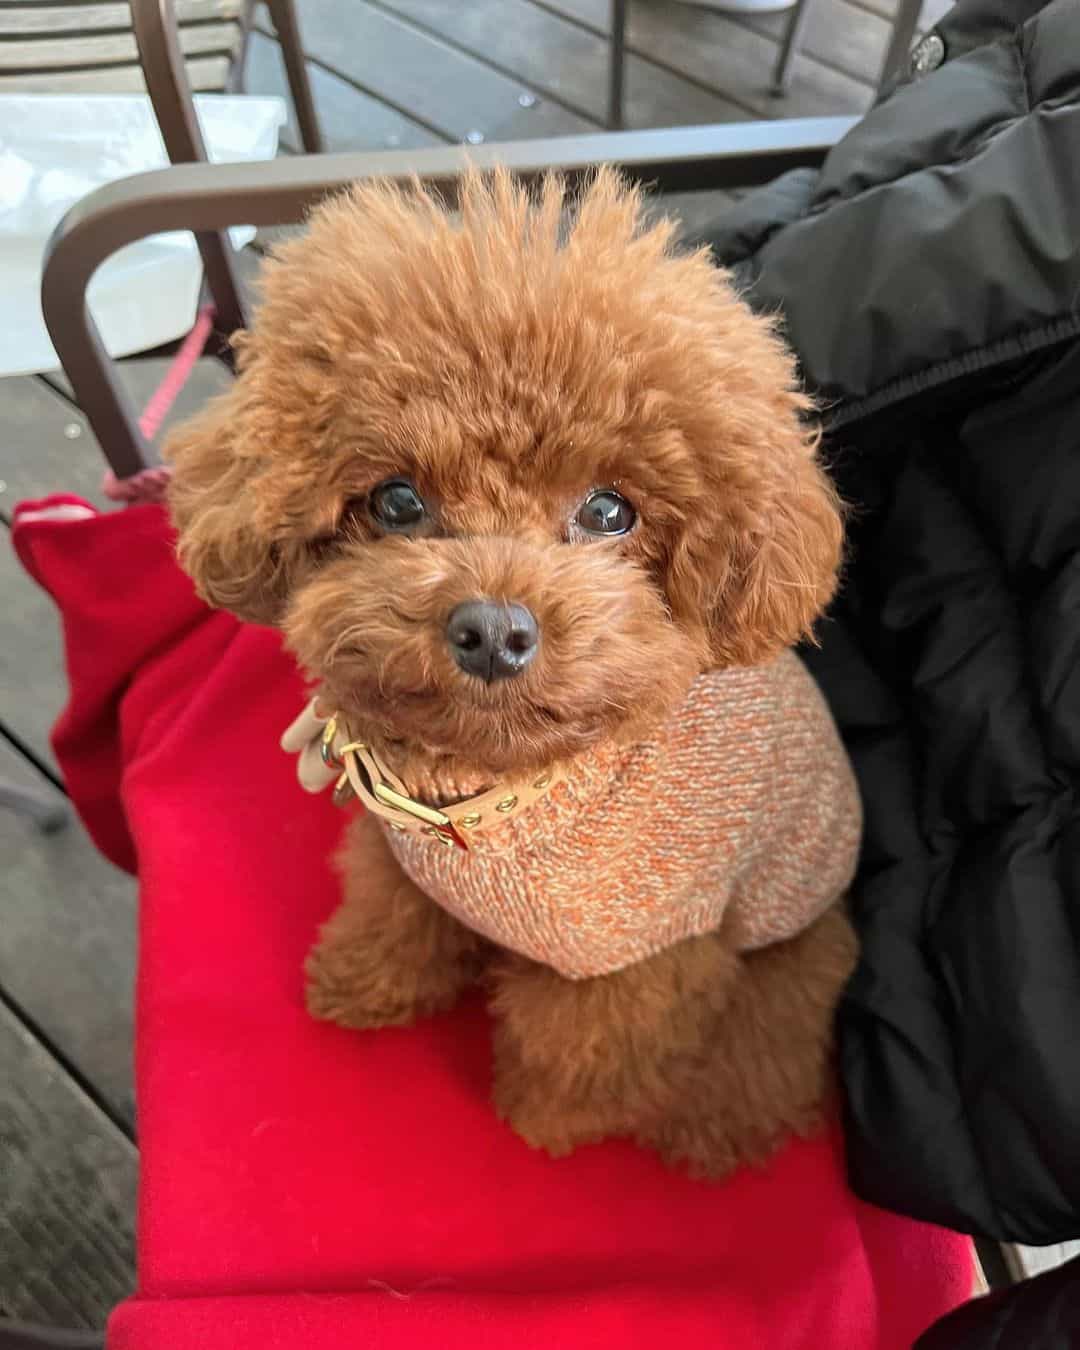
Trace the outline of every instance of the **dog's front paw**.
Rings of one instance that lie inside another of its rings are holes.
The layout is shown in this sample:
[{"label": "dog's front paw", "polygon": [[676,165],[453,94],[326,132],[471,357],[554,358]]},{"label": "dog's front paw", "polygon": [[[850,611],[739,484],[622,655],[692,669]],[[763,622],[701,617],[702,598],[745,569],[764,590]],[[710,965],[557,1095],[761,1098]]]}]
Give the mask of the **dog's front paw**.
[{"label": "dog's front paw", "polygon": [[742,1163],[763,1163],[773,1150],[762,1139],[752,1143],[734,1138],[721,1125],[698,1115],[678,1120],[669,1120],[642,1136],[639,1141],[647,1147],[655,1148],[668,1166],[687,1173],[696,1179],[716,1182],[727,1179]]},{"label": "dog's front paw", "polygon": [[812,1138],[825,1128],[825,1113],[820,1103],[811,1102],[786,1109],[747,1114],[733,1108],[730,1102],[700,1109],[690,1102],[689,1108],[662,1121],[639,1136],[639,1142],[657,1149],[667,1164],[700,1180],[721,1181],[743,1166],[759,1167],[765,1164],[794,1137]]},{"label": "dog's front paw", "polygon": [[530,1076],[529,1071],[517,1065],[510,1066],[497,1064],[493,1093],[496,1112],[527,1144],[556,1158],[567,1156],[580,1146],[596,1142],[617,1132],[594,1111],[576,1109],[548,1084]]},{"label": "dog's front paw", "polygon": [[308,956],[305,967],[306,981],[305,998],[307,1009],[313,1017],[352,1029],[370,1029],[411,1024],[423,1009],[418,1008],[414,990],[403,989],[399,972],[381,968],[348,950],[323,942],[316,946]]},{"label": "dog's front paw", "polygon": [[444,960],[432,960],[429,949],[404,942],[393,944],[329,926],[306,960],[306,1007],[314,1017],[356,1030],[409,1025],[420,1018],[451,1009],[465,988],[477,978],[482,965],[480,954],[470,935],[454,953],[444,953]]}]

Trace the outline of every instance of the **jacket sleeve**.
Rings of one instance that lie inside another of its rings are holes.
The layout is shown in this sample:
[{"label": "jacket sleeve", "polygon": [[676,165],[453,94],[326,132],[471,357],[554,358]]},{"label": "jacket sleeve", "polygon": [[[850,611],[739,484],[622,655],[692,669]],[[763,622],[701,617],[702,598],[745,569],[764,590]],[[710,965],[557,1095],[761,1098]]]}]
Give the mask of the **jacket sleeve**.
[{"label": "jacket sleeve", "polygon": [[[1080,989],[1080,835],[1075,804],[1080,742],[1076,671],[1076,412],[1080,395],[1080,5],[1074,0],[962,0],[940,27],[947,58],[938,71],[898,83],[830,155],[821,172],[790,176],[745,198],[707,235],[715,253],[760,309],[781,314],[807,380],[825,407],[829,451],[854,512],[854,555],[838,616],[812,660],[857,758],[868,801],[868,845],[856,903],[866,953],[841,1021],[853,1185],[868,1200],[968,1231],[1040,1244],[1080,1233],[1075,1045]],[[977,1304],[922,1341],[918,1350],[1050,1350],[1076,1322],[1080,1262]]]},{"label": "jacket sleeve", "polygon": [[1080,1342],[1080,1263],[1079,1259],[1020,1284],[971,1301],[942,1319],[916,1342],[914,1350],[1063,1350]]},{"label": "jacket sleeve", "polygon": [[1080,7],[1075,0],[1054,0],[1042,9],[1032,0],[963,0],[941,26],[947,58],[940,68],[894,87],[832,151],[820,173],[791,176],[748,196],[707,234],[719,262],[733,269],[753,305],[781,314],[809,385],[828,407],[830,425],[850,423],[1000,359],[999,345],[1012,343],[1018,355],[1080,334],[1080,190],[1076,170],[1080,157]]}]

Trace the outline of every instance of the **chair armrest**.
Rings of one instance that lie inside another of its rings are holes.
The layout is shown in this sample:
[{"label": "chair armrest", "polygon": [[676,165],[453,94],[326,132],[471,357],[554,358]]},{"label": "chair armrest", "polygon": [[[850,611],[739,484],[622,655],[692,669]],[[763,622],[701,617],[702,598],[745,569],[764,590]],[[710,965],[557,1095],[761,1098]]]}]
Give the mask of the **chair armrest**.
[{"label": "chair armrest", "polygon": [[285,158],[264,162],[217,165],[187,164],[124,179],[97,190],[67,212],[47,245],[41,303],[47,326],[78,401],[118,477],[131,476],[151,463],[150,453],[87,307],[86,288],[97,267],[122,246],[158,232],[185,229],[204,234],[238,224],[265,226],[299,223],[321,198],[359,180],[383,178],[406,181],[417,177],[453,199],[455,184],[468,164],[483,168],[503,164],[528,181],[555,170],[577,179],[601,163],[610,163],[662,193],[758,185],[791,168],[818,164],[853,124],[853,118],[829,118],[612,133],[468,148],[444,147],[403,152],[351,153]]}]

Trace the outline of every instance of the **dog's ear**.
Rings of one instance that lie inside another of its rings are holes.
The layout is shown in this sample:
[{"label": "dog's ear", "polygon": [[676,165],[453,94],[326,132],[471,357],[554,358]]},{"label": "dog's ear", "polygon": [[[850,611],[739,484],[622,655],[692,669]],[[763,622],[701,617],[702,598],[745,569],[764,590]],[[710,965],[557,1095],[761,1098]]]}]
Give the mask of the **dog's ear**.
[{"label": "dog's ear", "polygon": [[252,622],[272,625],[278,620],[288,590],[287,552],[264,522],[273,520],[273,488],[269,456],[259,442],[258,423],[254,424],[242,377],[232,388],[172,434],[164,451],[173,469],[168,502],[178,534],[178,556],[182,567],[192,578],[200,595],[210,604]]},{"label": "dog's ear", "polygon": [[809,445],[801,431],[794,431],[785,453],[776,455],[774,481],[760,512],[755,528],[733,540],[726,587],[719,592],[711,619],[712,648],[718,663],[748,665],[759,662],[812,635],[814,626],[831,600],[836,588],[843,544],[843,519],[838,495],[815,454],[816,437]]},{"label": "dog's ear", "polygon": [[843,547],[843,515],[839,497],[816,454],[818,437],[799,419],[803,399],[794,395],[748,456],[713,482],[708,525],[686,540],[673,572],[696,575],[694,602],[706,627],[711,661],[716,668],[758,665],[805,638],[812,638],[814,625],[829,603],[836,588]]}]

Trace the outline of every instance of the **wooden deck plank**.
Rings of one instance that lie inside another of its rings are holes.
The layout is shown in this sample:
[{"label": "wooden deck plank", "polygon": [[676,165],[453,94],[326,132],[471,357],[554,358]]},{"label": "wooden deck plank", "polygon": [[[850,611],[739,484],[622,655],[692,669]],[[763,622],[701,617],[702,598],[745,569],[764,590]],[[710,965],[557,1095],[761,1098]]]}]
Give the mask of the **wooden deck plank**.
[{"label": "wooden deck plank", "polygon": [[891,23],[895,17],[900,0],[852,0],[857,6],[877,15]]},{"label": "wooden deck plank", "polygon": [[[100,3],[52,3],[48,0],[16,0],[13,9],[10,4],[3,7],[8,11],[0,19],[0,31],[3,35],[24,34],[84,33],[95,30],[120,30],[131,27],[131,11],[127,0],[104,0]],[[242,0],[175,0],[174,11],[178,23],[201,23],[239,17],[242,11]]]},{"label": "wooden deck plank", "polygon": [[[0,990],[94,1090],[113,1118],[130,1126],[134,1116],[132,1076],[132,1016],[135,957],[136,882],[100,857],[74,812],[64,828],[53,834],[42,834],[28,817],[0,808],[0,915]],[[61,795],[4,740],[0,740],[0,780]]]},{"label": "wooden deck plank", "polygon": [[134,1286],[134,1226],[137,1155],[132,1143],[101,1113],[11,1011],[0,1004],[0,1176],[0,1286],[4,1312],[14,1317],[73,1327],[101,1327],[112,1307]]},{"label": "wooden deck plank", "polygon": [[11,548],[6,527],[0,527],[0,636],[0,719],[38,758],[60,776],[49,743],[49,732],[67,701],[67,686],[58,613],[50,597],[26,574]]},{"label": "wooden deck plank", "polygon": [[[101,492],[105,460],[84,416],[65,399],[37,377],[0,380],[0,518],[9,522],[15,503],[57,492],[75,493],[103,510],[119,509]],[[0,583],[5,602],[0,607],[0,715],[41,760],[56,769],[47,736],[67,698],[57,614],[51,600],[26,576],[11,550],[5,531],[0,543]],[[228,373],[219,362],[204,359],[197,366],[164,423],[162,432],[192,413],[229,381]],[[118,374],[140,408],[168,368],[167,358],[118,363]],[[57,376],[59,386],[71,390],[64,377]]]},{"label": "wooden deck plank", "polygon": [[[100,490],[107,463],[84,415],[73,405],[71,385],[61,373],[48,377],[67,398],[39,378],[30,376],[0,379],[0,480],[5,484],[0,494],[0,514],[8,519],[15,503],[57,492],[76,493],[102,509],[114,509]],[[178,422],[198,410],[210,396],[226,387],[231,377],[223,365],[210,357],[199,360],[163,422],[157,441]],[[136,409],[140,413],[171,365],[168,357],[130,359],[117,363],[116,370]],[[247,278],[258,265],[258,259],[245,251],[240,255]]]},{"label": "wooden deck plank", "polygon": [[[0,382],[0,474],[7,485],[0,497],[0,513],[9,518],[16,501],[41,497],[53,492],[72,492],[105,509],[118,509],[104,498],[100,487],[106,463],[85,421],[61,396],[38,380],[24,377]],[[49,731],[66,702],[67,692],[57,614],[51,600],[23,571],[5,537],[0,542],[0,592],[5,598],[0,610],[0,713],[16,734],[46,763],[56,768],[48,742]],[[164,423],[161,434],[202,406],[206,399],[226,386],[230,377],[221,363],[208,359],[200,361]],[[159,382],[168,364],[167,358],[118,363],[119,378],[140,407]],[[81,435],[73,441],[65,438],[64,427],[79,426]]]},{"label": "wooden deck plank", "polygon": [[[154,444],[159,445],[170,429],[202,408],[209,398],[227,389],[233,377],[222,362],[212,357],[203,357],[195,365],[164,419],[154,439]],[[117,362],[118,377],[130,396],[134,407],[141,412],[159,385],[170,365],[170,358],[147,358]],[[245,249],[239,256],[242,261],[242,278],[249,288],[258,264],[254,254]]]},{"label": "wooden deck plank", "polygon": [[0,478],[5,486],[0,495],[0,513],[8,518],[16,501],[40,497],[56,490],[77,493],[99,506],[107,505],[100,490],[104,459],[84,417],[34,376],[0,379]]},{"label": "wooden deck plank", "polygon": [[[608,40],[525,0],[461,0],[449,7],[441,0],[379,0],[385,7],[468,50],[472,55],[495,64],[540,92],[554,97],[601,124],[607,117],[607,82],[610,50]],[[750,111],[632,53],[626,58],[625,119],[628,128],[739,121],[752,116]]]},{"label": "wooden deck plank", "polygon": [[519,97],[530,92],[524,82],[515,81],[361,0],[299,0],[297,7],[306,51],[321,63],[393,107],[407,110],[415,121],[454,142],[467,141],[473,132],[488,141],[512,140],[595,131],[595,124],[543,98],[531,106],[521,106]]},{"label": "wooden deck plank", "polygon": [[[89,94],[145,93],[146,89],[141,67],[134,64],[127,66],[108,66],[94,69],[3,74],[2,87],[4,93]],[[185,70],[192,89],[197,92],[221,92],[228,77],[231,63],[229,57],[223,55],[190,59],[185,62]]]},{"label": "wooden deck plank", "polygon": [[[881,61],[890,37],[900,0],[811,0],[811,12],[803,38],[802,51],[827,65],[833,65],[874,86],[879,82]],[[788,12],[772,14],[742,14],[732,17],[735,22],[768,34],[779,40],[786,29]],[[954,0],[924,0],[917,32],[926,32],[952,7]]]},{"label": "wooden deck plank", "polygon": [[[920,31],[925,31],[934,26],[953,5],[954,0],[923,0],[922,11],[918,27]],[[857,7],[863,8],[891,22],[896,16],[900,0],[850,0]]]},{"label": "wooden deck plank", "polygon": [[[134,33],[130,30],[88,34],[84,31],[54,36],[35,35],[30,38],[6,37],[0,55],[4,71],[17,73],[23,71],[73,69],[82,70],[138,62],[138,50]],[[184,56],[202,57],[221,54],[231,57],[239,42],[241,31],[237,22],[203,24],[178,28],[178,41]]]},{"label": "wooden deck plank", "polygon": [[[327,149],[336,151],[399,148],[408,149],[443,144],[444,139],[317,65],[309,63],[308,73],[320,126]],[[278,95],[285,98],[288,110],[288,123],[282,130],[282,144],[299,153],[302,145],[288,88],[280,47],[277,41],[260,31],[252,33],[245,73],[245,84],[249,93]]]},{"label": "wooden deck plank", "polygon": [[[804,55],[794,68],[790,92],[785,98],[774,98],[770,92],[777,42],[718,12],[676,4],[656,6],[638,3],[630,5],[627,49],[692,78],[747,107],[763,118],[824,116],[861,113],[872,103],[872,93],[869,84]],[[609,10],[607,0],[542,0],[545,9],[575,19],[599,32],[608,32]]]},{"label": "wooden deck plank", "polygon": [[[198,411],[209,398],[225,389],[232,378],[224,364],[212,357],[202,357],[195,365],[168,411],[152,441],[158,448],[171,428]],[[136,357],[116,362],[115,369],[137,415],[141,414],[167,373],[171,363],[171,357]],[[251,250],[244,249],[238,256],[241,274],[241,289],[250,300],[260,260]],[[74,393],[68,380],[61,372],[49,379],[73,400]],[[107,466],[99,450],[98,479],[103,475]]]},{"label": "wooden deck plank", "polygon": [[[895,0],[812,0],[811,10],[798,59],[808,57],[843,70],[876,87],[880,81],[882,66],[891,36],[897,4]],[[787,16],[782,14],[739,15],[738,22],[779,40],[785,30]],[[951,8],[952,0],[924,0],[917,36],[931,27]]]},{"label": "wooden deck plank", "polygon": [[[796,62],[800,63],[809,59],[834,68],[876,88],[892,29],[892,21],[845,0],[810,0],[810,10]],[[783,39],[790,17],[789,12],[769,14],[745,14],[737,17],[740,24],[778,43]]]}]

